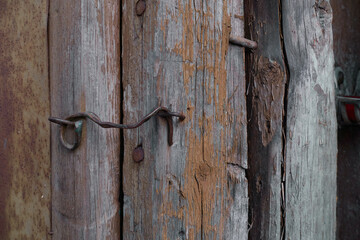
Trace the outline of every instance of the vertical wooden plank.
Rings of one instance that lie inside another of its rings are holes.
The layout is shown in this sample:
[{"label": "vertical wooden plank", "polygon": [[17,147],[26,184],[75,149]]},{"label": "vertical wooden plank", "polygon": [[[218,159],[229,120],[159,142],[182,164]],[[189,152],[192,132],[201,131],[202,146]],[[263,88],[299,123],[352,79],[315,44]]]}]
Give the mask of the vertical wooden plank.
[{"label": "vertical wooden plank", "polygon": [[249,217],[252,228],[249,232],[249,239],[280,239],[283,233],[282,220],[282,199],[281,190],[282,184],[281,177],[283,164],[283,131],[284,97],[286,82],[286,68],[283,57],[281,34],[281,14],[278,0],[265,0],[253,1],[249,0],[247,4],[246,16],[249,28],[249,37],[258,43],[258,48],[248,53],[247,64],[249,67],[249,93],[248,97],[249,115],[248,129],[249,137],[249,168],[248,172],[250,204]]},{"label": "vertical wooden plank", "polygon": [[[65,117],[71,114],[82,111],[91,111],[97,114],[102,119],[114,122],[120,122],[120,51],[119,39],[120,7],[118,0],[65,1],[51,0],[50,5],[50,63],[51,95],[51,112],[53,116]],[[60,144],[59,137],[59,126],[52,125],[52,166],[53,202],[52,213],[53,239],[120,239],[119,194],[119,173],[120,139],[119,130],[113,129],[103,129],[91,122],[86,122],[81,144],[75,151],[69,151]]]},{"label": "vertical wooden plank", "polygon": [[[219,89],[226,84],[225,111],[226,118],[225,131],[226,158],[227,170],[227,186],[224,188],[228,195],[225,194],[225,207],[230,215],[226,217],[226,222],[225,229],[222,237],[220,234],[220,239],[244,240],[248,239],[248,227],[249,229],[248,216],[249,201],[248,194],[248,183],[245,172],[248,167],[247,115],[246,103],[245,56],[245,49],[235,45],[229,45],[226,55],[225,72],[220,74],[226,75],[226,83],[217,84]],[[230,0],[227,5],[227,13],[230,17],[231,25],[230,35],[233,37],[244,37],[244,1],[240,0]],[[224,46],[227,43],[223,41]],[[220,212],[219,215],[224,214]]]},{"label": "vertical wooden plank", "polygon": [[0,239],[48,239],[50,228],[50,200],[51,196],[50,187],[50,131],[47,119],[50,110],[48,81],[47,20],[48,8],[46,0],[38,0],[29,2],[23,1],[4,0],[0,2],[0,119]]},{"label": "vertical wooden plank", "polygon": [[[136,1],[124,0],[123,5],[122,33],[123,51],[124,123],[135,121],[160,104],[183,113],[187,116],[184,122],[174,121],[174,143],[171,147],[167,145],[167,135],[166,122],[161,119],[152,119],[137,130],[124,132],[125,146],[123,171],[124,207],[124,221],[123,226],[125,239],[216,239],[247,239],[247,213],[248,203],[245,170],[247,165],[246,124],[246,113],[244,67],[244,50],[236,46],[229,46],[229,40],[233,11],[238,11],[237,15],[241,15],[242,11],[238,1],[210,1],[170,0],[148,1],[145,13],[142,17],[135,14]],[[141,144],[145,154],[145,160],[139,164],[132,161],[132,151]],[[238,36],[243,36],[242,24],[238,23],[237,29],[233,32]]]},{"label": "vertical wooden plank", "polygon": [[287,103],[286,158],[286,189],[285,193],[286,213],[285,239],[335,239],[336,219],[336,167],[337,145],[337,123],[335,109],[335,99],[334,59],[332,45],[332,11],[328,1],[320,0],[307,0],[303,1],[283,1],[284,37],[290,75]]}]

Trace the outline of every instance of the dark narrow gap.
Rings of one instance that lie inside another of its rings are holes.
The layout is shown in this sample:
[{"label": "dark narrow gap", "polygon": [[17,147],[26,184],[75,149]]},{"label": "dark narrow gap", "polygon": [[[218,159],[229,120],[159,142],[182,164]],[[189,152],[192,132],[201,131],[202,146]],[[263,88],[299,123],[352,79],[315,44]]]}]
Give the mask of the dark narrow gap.
[{"label": "dark narrow gap", "polygon": [[[245,84],[246,90],[245,94],[246,104],[246,115],[247,124],[251,119],[251,101],[248,96],[248,92],[250,88],[250,83],[251,67],[253,59],[251,57],[251,50],[245,48]],[[251,34],[250,27],[251,15],[252,13],[250,5],[249,0],[244,0],[244,34],[245,38],[252,39]],[[253,219],[253,213],[251,207],[251,192],[250,183],[249,185],[248,183],[248,207],[248,233],[249,233],[252,225]],[[251,178],[250,174],[248,169],[245,169],[245,177],[249,183]],[[250,137],[249,128],[247,125],[247,138],[248,146],[250,143]],[[248,163],[249,161],[249,146],[248,149],[248,154],[247,152],[248,158]]]},{"label": "dark narrow gap", "polygon": [[[249,101],[249,98],[247,94],[248,89],[250,89],[250,79],[251,67],[250,65],[252,61],[251,59],[250,52],[251,51],[245,50],[245,70],[246,92],[245,98],[246,100],[246,118],[247,124],[248,124],[251,119],[251,101]],[[248,236],[252,227],[254,218],[253,213],[252,197],[251,190],[252,192],[251,184],[250,184],[253,178],[251,176],[249,169],[251,167],[249,164],[250,157],[249,146],[247,150],[249,152],[247,153],[248,159],[248,168],[244,169],[245,173],[245,177],[248,183]],[[249,127],[247,126],[247,138],[246,140],[248,144],[248,146],[251,142],[249,131]],[[245,36],[249,36],[245,32]],[[244,24],[247,25],[247,23]]]},{"label": "dark narrow gap", "polygon": [[[123,174],[124,152],[124,133],[123,129],[120,129],[120,158],[119,169],[120,173],[119,176],[120,188],[119,193],[120,213],[119,211],[120,217],[120,239],[123,240],[123,224],[124,206],[124,202],[123,181]],[[124,114],[123,103],[124,105],[124,97],[123,76],[123,67],[122,46],[122,13],[123,15],[122,8],[122,0],[120,0],[120,11],[119,9],[120,15],[119,33],[120,55],[120,71],[119,75],[120,79],[120,123],[123,124]]]},{"label": "dark narrow gap", "polygon": [[285,239],[286,229],[286,142],[287,120],[287,112],[288,100],[289,82],[290,76],[289,67],[284,40],[283,20],[282,15],[283,15],[282,8],[282,0],[279,0],[279,14],[280,36],[281,46],[283,59],[285,66],[285,71],[286,75],[285,76],[286,80],[285,85],[283,102],[284,102],[282,125],[282,132],[283,136],[282,141],[282,152],[281,175],[281,207],[280,205],[281,213],[281,223],[280,236],[281,240]]}]

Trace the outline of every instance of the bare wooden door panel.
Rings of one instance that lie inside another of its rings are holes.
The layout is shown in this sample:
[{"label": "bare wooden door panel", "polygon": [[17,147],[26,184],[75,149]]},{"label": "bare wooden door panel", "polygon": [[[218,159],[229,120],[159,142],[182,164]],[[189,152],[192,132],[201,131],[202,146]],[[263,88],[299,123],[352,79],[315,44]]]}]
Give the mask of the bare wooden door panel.
[{"label": "bare wooden door panel", "polygon": [[[123,5],[122,32],[123,54],[124,122],[134,121],[159,104],[169,107],[174,111],[182,111],[186,116],[185,122],[175,122],[173,147],[167,146],[167,135],[166,122],[161,119],[152,119],[137,130],[124,132],[125,148],[123,170],[124,210],[123,235],[125,239],[225,239],[247,239],[247,213],[248,203],[245,170],[247,165],[246,113],[244,67],[244,49],[234,46],[229,46],[230,33],[243,37],[243,7],[240,1],[160,1],[148,2],[144,15],[139,17],[134,13],[136,1],[124,0]],[[139,164],[132,161],[132,151],[141,144],[145,152],[145,160]]]},{"label": "bare wooden door panel", "polygon": [[[65,117],[81,111],[91,111],[97,114],[102,119],[114,122],[120,122],[120,49],[119,36],[120,8],[118,0],[108,1],[74,1],[50,0],[49,36],[50,42],[50,72],[51,112],[52,116]],[[119,193],[120,187],[119,180],[120,138],[119,129],[104,129],[87,120],[80,147],[74,151],[67,150],[59,143],[59,125],[52,125],[52,182],[53,186],[52,209],[52,217],[53,239],[120,239]]]},{"label": "bare wooden door panel", "polygon": [[337,124],[335,106],[335,94],[334,59],[332,45],[332,11],[328,1],[321,1],[308,0],[295,2],[283,1],[284,37],[290,75],[286,117],[287,121],[286,140],[286,186],[285,190],[286,218],[286,239],[335,239],[336,221],[336,168],[337,146]]}]

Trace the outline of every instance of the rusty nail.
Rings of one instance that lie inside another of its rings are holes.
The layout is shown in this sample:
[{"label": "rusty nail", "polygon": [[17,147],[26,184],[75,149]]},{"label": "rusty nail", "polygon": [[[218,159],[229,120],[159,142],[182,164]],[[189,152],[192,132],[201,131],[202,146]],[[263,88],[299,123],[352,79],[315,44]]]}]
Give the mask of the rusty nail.
[{"label": "rusty nail", "polygon": [[132,158],[133,157],[134,162],[139,163],[142,161],[143,161],[144,157],[144,152],[142,147],[141,145],[137,147],[133,150]]},{"label": "rusty nail", "polygon": [[258,45],[257,44],[256,42],[245,38],[241,37],[230,36],[229,42],[232,44],[247,48],[252,49],[256,49]]},{"label": "rusty nail", "polygon": [[136,4],[136,14],[139,16],[143,15],[144,11],[145,13],[146,7],[146,2],[143,0],[139,0]]}]

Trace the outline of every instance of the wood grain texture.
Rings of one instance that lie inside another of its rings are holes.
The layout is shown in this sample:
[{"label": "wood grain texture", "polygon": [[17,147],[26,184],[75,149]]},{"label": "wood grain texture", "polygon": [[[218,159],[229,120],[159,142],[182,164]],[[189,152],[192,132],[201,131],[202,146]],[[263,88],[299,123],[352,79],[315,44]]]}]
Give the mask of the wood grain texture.
[{"label": "wood grain texture", "polygon": [[[248,207],[247,184],[245,173],[247,162],[245,81],[244,76],[244,49],[236,46],[229,46],[230,33],[236,36],[243,36],[243,6],[241,1],[187,1],[165,0],[147,1],[147,7],[143,16],[139,17],[134,13],[136,1],[124,0],[122,5],[124,14],[122,21],[124,107],[124,122],[135,121],[160,104],[185,114],[186,118],[184,122],[174,121],[174,144],[170,148],[167,144],[167,133],[166,122],[161,119],[152,119],[137,130],[124,132],[125,148],[123,170],[124,210],[123,235],[125,239],[247,239],[247,211]],[[139,164],[132,161],[132,151],[141,144],[145,152],[145,160]]]},{"label": "wood grain texture", "polygon": [[[119,41],[120,27],[120,6],[118,0],[105,1],[101,0],[81,1],[75,1],[51,0],[50,5],[50,63],[51,97],[51,116],[65,117],[71,114],[82,111],[93,111],[102,119],[114,122],[120,122],[120,45]],[[119,129],[103,129],[88,120],[84,129],[81,145],[74,151],[69,151],[62,146],[59,139],[59,125],[52,125],[51,145],[53,198],[52,217],[53,239],[120,239],[119,192],[120,186],[119,182],[120,140]]]},{"label": "wood grain texture", "polygon": [[287,108],[286,153],[286,189],[285,193],[286,203],[286,229],[285,239],[335,239],[336,221],[336,168],[337,146],[337,125],[335,109],[335,99],[334,59],[332,45],[332,11],[328,1],[304,0],[306,1],[282,1],[284,25],[284,39],[290,74]]},{"label": "wood grain texture", "polygon": [[46,0],[23,1],[13,0],[2,0],[0,4],[0,117],[0,228],[0,239],[49,239],[50,223],[50,201],[51,197],[50,186],[50,130],[47,118],[50,113],[48,76],[47,25],[48,6]]},{"label": "wood grain texture", "polygon": [[248,174],[249,178],[250,214],[249,218],[251,222],[252,227],[249,233],[249,239],[279,239],[282,234],[281,188],[282,184],[281,177],[281,170],[283,159],[283,129],[284,97],[286,81],[286,69],[283,57],[282,43],[280,38],[281,30],[281,14],[278,0],[265,0],[253,1],[249,0],[247,4],[246,16],[248,24],[248,30],[250,38],[258,43],[258,48],[254,51],[248,54],[247,62],[249,75],[248,113],[249,117],[248,127],[249,151],[249,167]]}]

